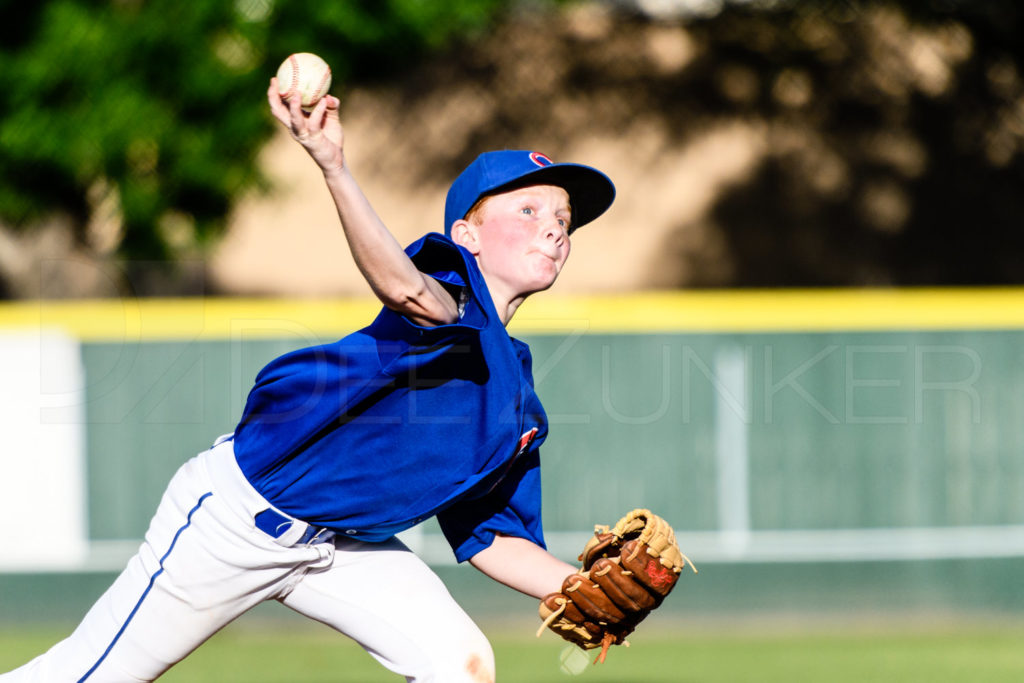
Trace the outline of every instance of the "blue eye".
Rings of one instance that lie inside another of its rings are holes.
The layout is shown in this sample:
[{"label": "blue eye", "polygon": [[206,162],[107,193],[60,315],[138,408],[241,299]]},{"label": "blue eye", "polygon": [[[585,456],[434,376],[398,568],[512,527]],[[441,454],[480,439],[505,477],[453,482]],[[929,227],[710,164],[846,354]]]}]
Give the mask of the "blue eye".
[{"label": "blue eye", "polygon": [[524,207],[521,211],[522,213],[527,215],[531,215],[534,213],[532,207]]}]

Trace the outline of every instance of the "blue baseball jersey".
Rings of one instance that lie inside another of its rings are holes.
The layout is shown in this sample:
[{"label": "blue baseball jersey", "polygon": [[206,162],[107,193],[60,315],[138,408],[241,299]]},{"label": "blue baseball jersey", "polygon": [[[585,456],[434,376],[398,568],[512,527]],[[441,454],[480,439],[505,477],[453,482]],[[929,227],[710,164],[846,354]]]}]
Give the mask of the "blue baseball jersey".
[{"label": "blue baseball jersey", "polygon": [[460,318],[456,323],[426,328],[385,307],[369,326],[334,343],[301,349],[272,360],[258,375],[233,438],[236,458],[247,479],[274,507],[297,518],[361,540],[380,541],[435,515],[460,562],[489,546],[497,533],[523,537],[542,545],[539,449],[547,434],[547,419],[534,389],[529,346],[509,336],[495,310],[483,278],[472,255],[443,236],[432,232],[405,250],[420,270],[463,293]]}]

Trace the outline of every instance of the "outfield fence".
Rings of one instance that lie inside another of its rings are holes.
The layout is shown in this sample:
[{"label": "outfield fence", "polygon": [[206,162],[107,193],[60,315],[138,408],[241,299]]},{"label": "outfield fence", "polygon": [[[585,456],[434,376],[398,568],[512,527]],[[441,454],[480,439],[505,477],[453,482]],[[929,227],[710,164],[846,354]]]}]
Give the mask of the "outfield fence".
[{"label": "outfield fence", "polygon": [[[1016,587],[1024,551],[1024,289],[695,293],[555,299],[526,303],[511,331],[532,345],[536,383],[553,427],[543,453],[547,539],[553,552],[571,560],[597,521],[612,522],[632,507],[649,507],[673,522],[686,553],[703,569],[687,607],[714,610],[722,606],[846,610],[879,608],[1021,610],[1024,603]],[[276,355],[307,344],[333,340],[368,323],[377,307],[370,301],[271,301],[210,299],[66,303],[28,302],[0,305],[0,343],[4,365],[4,473],[0,491],[0,603],[4,617],[30,611],[30,599],[46,582],[117,571],[137,546],[164,487],[177,466],[233,427],[257,370]],[[409,544],[443,572],[458,572],[435,523],[429,522],[402,535]]]}]

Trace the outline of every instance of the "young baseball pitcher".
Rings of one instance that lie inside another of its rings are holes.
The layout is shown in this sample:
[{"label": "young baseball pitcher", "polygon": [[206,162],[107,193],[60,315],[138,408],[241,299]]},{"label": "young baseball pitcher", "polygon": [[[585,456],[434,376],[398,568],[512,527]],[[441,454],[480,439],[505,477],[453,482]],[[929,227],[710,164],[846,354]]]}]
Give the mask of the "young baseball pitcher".
[{"label": "young baseball pitcher", "polygon": [[500,582],[539,599],[557,590],[576,569],[544,550],[540,511],[539,449],[549,428],[534,388],[528,347],[504,329],[527,296],[551,287],[568,258],[572,231],[600,216],[614,200],[614,186],[604,174],[588,166],[556,163],[534,151],[499,151],[482,154],[451,184],[445,208],[444,234],[431,233],[402,250],[357,185],[345,160],[337,98],[327,96],[309,113],[283,101],[273,80],[268,92],[271,111],[321,168],[356,264],[384,307],[367,327],[333,343],[295,351],[274,360],[259,373],[236,430],[181,467],[168,486],[139,551],[70,637],[0,681],[148,681],[156,678],[231,621],[261,601],[276,600],[355,639],[387,668],[413,681],[479,682],[495,680],[494,659],[487,639],[445,589],[438,577],[394,536],[435,515],[457,558]]}]

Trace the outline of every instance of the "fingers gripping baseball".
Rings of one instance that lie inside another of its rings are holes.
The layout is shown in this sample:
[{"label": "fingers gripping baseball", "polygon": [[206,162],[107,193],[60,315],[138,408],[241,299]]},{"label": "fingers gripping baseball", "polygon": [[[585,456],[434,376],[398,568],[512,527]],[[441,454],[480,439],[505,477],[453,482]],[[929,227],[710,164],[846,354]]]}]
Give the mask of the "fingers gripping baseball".
[{"label": "fingers gripping baseball", "polygon": [[286,127],[291,135],[307,152],[324,171],[340,169],[344,166],[343,144],[344,136],[338,112],[340,103],[337,98],[329,95],[320,99],[310,112],[304,111],[299,98],[295,97],[285,101],[279,91],[276,77],[271,79],[267,95],[272,114],[280,123]]}]

